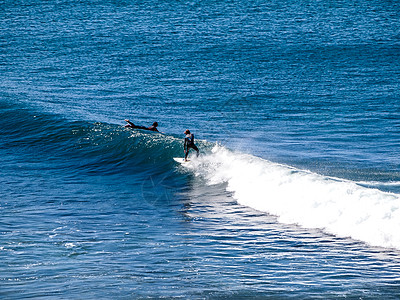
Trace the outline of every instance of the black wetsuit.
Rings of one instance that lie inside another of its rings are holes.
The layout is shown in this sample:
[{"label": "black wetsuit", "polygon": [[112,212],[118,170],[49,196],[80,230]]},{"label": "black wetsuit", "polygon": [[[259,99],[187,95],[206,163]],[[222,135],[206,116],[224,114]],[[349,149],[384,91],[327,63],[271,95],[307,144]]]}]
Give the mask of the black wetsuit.
[{"label": "black wetsuit", "polygon": [[187,134],[184,141],[184,150],[186,150],[185,157],[186,160],[189,153],[189,149],[191,148],[195,150],[197,153],[197,157],[199,154],[199,149],[197,147],[194,143],[194,135],[192,134]]},{"label": "black wetsuit", "polygon": [[127,127],[136,129],[140,129],[154,131],[158,132],[158,131],[157,127],[153,125],[149,127],[141,126],[134,125],[132,122],[129,122],[129,125],[124,126]]}]

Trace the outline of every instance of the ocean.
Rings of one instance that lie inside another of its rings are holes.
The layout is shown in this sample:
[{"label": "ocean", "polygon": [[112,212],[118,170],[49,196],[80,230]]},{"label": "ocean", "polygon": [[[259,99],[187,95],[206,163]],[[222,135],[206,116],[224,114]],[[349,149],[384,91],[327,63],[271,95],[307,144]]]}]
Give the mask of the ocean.
[{"label": "ocean", "polygon": [[[94,0],[49,1],[37,0],[2,0],[0,7],[0,299],[400,299],[400,3],[396,1],[372,0],[363,1],[251,0],[230,1]],[[184,156],[183,146],[185,129],[190,129],[200,150],[198,159],[191,151],[189,164],[181,165],[172,159]],[[160,133],[124,127],[126,118],[143,127],[158,121]]]}]

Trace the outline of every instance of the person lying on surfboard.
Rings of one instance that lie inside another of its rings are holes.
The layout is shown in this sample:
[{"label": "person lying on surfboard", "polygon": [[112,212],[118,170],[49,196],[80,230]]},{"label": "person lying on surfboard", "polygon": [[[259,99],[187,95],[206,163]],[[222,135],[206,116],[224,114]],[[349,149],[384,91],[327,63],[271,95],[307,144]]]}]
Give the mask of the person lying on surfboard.
[{"label": "person lying on surfboard", "polygon": [[157,122],[154,122],[152,126],[148,127],[142,126],[138,126],[131,122],[127,119],[124,120],[128,123],[125,127],[137,129],[141,129],[153,131],[159,132],[157,128],[158,124]]},{"label": "person lying on surfboard", "polygon": [[199,150],[194,143],[194,134],[191,133],[190,130],[187,129],[184,133],[186,136],[184,142],[185,161],[187,161],[188,153],[189,155],[189,150],[190,148],[194,149],[197,153],[197,158],[199,155]]}]

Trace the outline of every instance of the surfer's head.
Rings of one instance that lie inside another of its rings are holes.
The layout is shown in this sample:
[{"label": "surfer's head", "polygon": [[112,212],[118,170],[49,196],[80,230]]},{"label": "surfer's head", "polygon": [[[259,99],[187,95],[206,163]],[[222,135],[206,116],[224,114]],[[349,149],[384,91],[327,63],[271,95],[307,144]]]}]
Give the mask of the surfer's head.
[{"label": "surfer's head", "polygon": [[156,123],[155,121],[153,124],[154,127],[157,127],[158,125],[157,121]]},{"label": "surfer's head", "polygon": [[190,130],[186,129],[188,130],[185,130],[184,134],[190,134]]}]

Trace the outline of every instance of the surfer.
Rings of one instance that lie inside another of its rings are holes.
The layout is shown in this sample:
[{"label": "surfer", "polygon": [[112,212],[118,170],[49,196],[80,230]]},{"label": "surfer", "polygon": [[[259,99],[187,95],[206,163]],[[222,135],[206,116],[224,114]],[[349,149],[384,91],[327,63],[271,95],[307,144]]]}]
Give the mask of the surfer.
[{"label": "surfer", "polygon": [[190,130],[187,129],[184,133],[186,136],[184,142],[185,162],[186,161],[189,153],[189,149],[191,148],[194,149],[197,153],[197,158],[199,155],[199,150],[195,144],[194,143],[194,134],[191,133]]},{"label": "surfer", "polygon": [[126,119],[125,120],[128,124],[124,126],[128,128],[141,129],[148,130],[152,131],[159,132],[157,128],[158,124],[159,123],[155,122],[149,127],[142,126],[138,126],[131,122],[130,120]]}]

